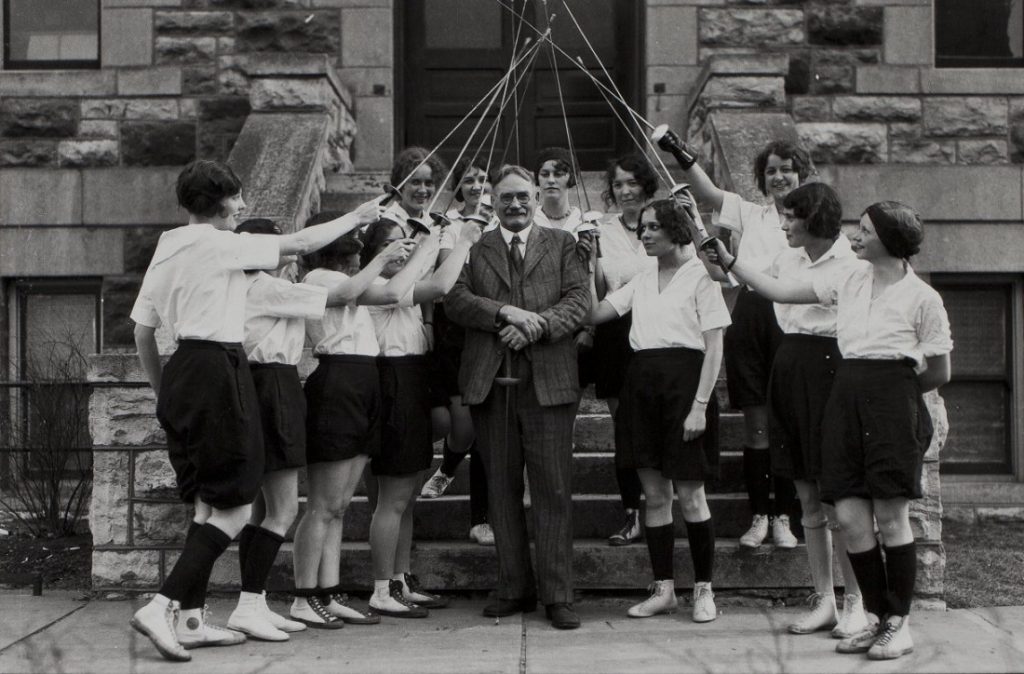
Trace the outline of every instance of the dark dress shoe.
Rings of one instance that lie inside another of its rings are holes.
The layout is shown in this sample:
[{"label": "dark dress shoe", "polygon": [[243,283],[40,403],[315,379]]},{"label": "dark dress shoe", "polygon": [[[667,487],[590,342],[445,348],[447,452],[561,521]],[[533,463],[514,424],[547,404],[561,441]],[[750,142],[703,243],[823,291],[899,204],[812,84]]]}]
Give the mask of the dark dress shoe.
[{"label": "dark dress shoe", "polygon": [[524,598],[506,599],[499,598],[493,603],[486,606],[483,610],[483,615],[487,617],[504,617],[520,613],[528,613],[536,610],[537,601],[535,597],[528,597]]},{"label": "dark dress shoe", "polygon": [[580,620],[570,604],[564,603],[555,603],[546,606],[546,614],[553,627],[565,630],[572,629],[576,629],[580,627]]}]

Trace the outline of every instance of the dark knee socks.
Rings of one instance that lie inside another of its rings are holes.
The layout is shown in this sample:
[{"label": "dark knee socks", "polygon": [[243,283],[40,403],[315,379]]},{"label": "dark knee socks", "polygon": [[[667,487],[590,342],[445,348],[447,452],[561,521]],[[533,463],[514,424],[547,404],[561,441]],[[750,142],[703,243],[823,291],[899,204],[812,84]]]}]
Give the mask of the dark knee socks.
[{"label": "dark knee socks", "polygon": [[885,547],[885,564],[888,587],[887,600],[888,615],[905,616],[909,614],[916,577],[916,569],[917,563],[915,542],[895,547]]},{"label": "dark knee socks", "polygon": [[746,447],[743,453],[743,462],[744,476],[751,509],[754,515],[771,515],[770,495],[771,489],[770,466],[770,457],[768,449],[754,449]]},{"label": "dark knee socks", "polygon": [[694,570],[694,582],[711,582],[713,574],[715,549],[715,538],[713,524],[713,520],[709,519],[701,522],[685,522],[688,536]]},{"label": "dark knee socks", "polygon": [[465,454],[456,453],[451,450],[446,438],[443,447],[443,459],[440,468],[442,473],[450,477],[453,477],[459,465],[465,456]]},{"label": "dark knee socks", "polygon": [[795,519],[798,512],[798,500],[794,482],[790,479],[777,476],[772,477],[774,489],[774,503],[775,509],[773,514],[778,515],[787,515]]},{"label": "dark knee socks", "polygon": [[883,560],[880,547],[876,545],[871,549],[862,553],[847,552],[848,556],[862,594],[864,606],[866,611],[873,614],[881,620],[886,616],[888,607],[887,598],[889,589],[887,579],[886,566]]},{"label": "dark knee socks", "polygon": [[[217,559],[230,545],[231,537],[210,523],[195,526],[187,538],[181,554],[160,590],[161,594],[173,600],[181,601],[183,609],[202,608],[205,600],[205,592],[213,566]],[[193,605],[186,606],[186,601]]]},{"label": "dark knee socks", "polygon": [[637,471],[634,469],[616,469],[616,477],[621,497],[623,508],[629,510],[639,510],[642,487]]},{"label": "dark knee socks", "polygon": [[646,527],[646,540],[650,557],[654,580],[674,580],[674,573],[673,554],[675,537],[673,523],[656,527]]},{"label": "dark knee socks", "polygon": [[266,581],[281,546],[284,541],[283,537],[264,528],[255,526],[250,524],[245,527],[240,538],[239,551],[241,574],[241,588],[243,592],[262,593],[266,588]]},{"label": "dark knee socks", "polygon": [[470,494],[471,526],[488,522],[489,494],[483,461],[474,445],[470,451]]}]

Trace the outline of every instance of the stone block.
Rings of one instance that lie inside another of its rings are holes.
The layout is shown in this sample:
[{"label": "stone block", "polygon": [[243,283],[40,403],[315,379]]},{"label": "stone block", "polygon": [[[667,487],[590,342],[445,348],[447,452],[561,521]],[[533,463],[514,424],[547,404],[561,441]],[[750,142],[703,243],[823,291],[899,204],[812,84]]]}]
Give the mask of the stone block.
[{"label": "stone block", "polygon": [[755,53],[757,54],[743,53],[739,54],[725,54],[712,58],[708,64],[708,70],[711,74],[730,75],[784,75],[788,72],[790,59],[789,54]]},{"label": "stone block", "polygon": [[958,148],[958,163],[965,164],[1004,164],[1009,162],[1009,151],[1007,141],[1000,139],[980,139],[978,140],[961,140],[957,142]]},{"label": "stone block", "polygon": [[810,87],[809,92],[817,94],[840,93],[851,93],[855,90],[857,69],[862,64],[877,63],[879,58],[877,50],[838,50],[816,49],[811,52]]},{"label": "stone block", "polygon": [[118,165],[118,142],[114,140],[75,140],[59,141],[58,146],[58,162],[61,167],[70,168],[103,167]]},{"label": "stone block", "polygon": [[692,7],[651,7],[647,9],[646,48],[646,64],[651,65],[694,65],[698,63],[697,16],[697,9]]},{"label": "stone block", "polygon": [[922,127],[918,124],[890,124],[889,161],[893,163],[936,164],[945,164],[954,163],[956,156],[956,150],[955,141],[949,140],[937,139],[925,136]]},{"label": "stone block", "polygon": [[253,109],[258,111],[289,110],[329,110],[335,100],[334,91],[326,80],[320,78],[306,79],[258,78],[251,83],[250,98]]},{"label": "stone block", "polygon": [[232,37],[217,37],[217,44],[218,54],[231,54],[235,52],[236,48],[236,40]]},{"label": "stone block", "polygon": [[116,94],[116,70],[65,70],[63,71],[14,71],[0,72],[0,89],[5,97],[24,96],[52,96],[57,92],[65,96],[103,96]]},{"label": "stone block", "polygon": [[731,46],[749,48],[764,46],[802,45],[807,37],[804,28],[804,11],[797,9],[709,9],[701,8],[699,12],[699,41],[702,46]]},{"label": "stone block", "polygon": [[796,121],[811,122],[819,122],[831,120],[832,115],[831,98],[822,96],[796,96],[790,97],[791,113]]},{"label": "stone block", "polygon": [[165,436],[155,417],[155,395],[149,387],[103,388],[95,389],[90,399],[90,430],[93,440],[94,446],[113,447],[128,447],[165,444]]},{"label": "stone block", "polygon": [[[699,77],[702,70],[700,66],[651,66],[646,69],[646,79],[648,87],[648,94],[653,94],[654,86],[661,85],[664,89],[661,95],[688,95]],[[367,94],[372,93],[367,90]]]},{"label": "stone block", "polygon": [[81,118],[86,119],[169,120],[176,120],[179,116],[177,101],[172,98],[119,98],[117,99],[84,99],[81,103]]},{"label": "stone block", "polygon": [[80,225],[62,226],[45,225],[37,227],[0,227],[0,268],[6,276],[62,277],[71,276],[97,276],[120,273],[123,267],[122,252],[122,233],[119,229],[86,227]]},{"label": "stone block", "polygon": [[183,543],[192,517],[192,508],[180,502],[164,503],[135,501],[132,508],[132,524],[133,544],[138,545],[171,545]]},{"label": "stone block", "polygon": [[308,6],[310,0],[184,0],[183,7],[190,9],[216,9],[249,10],[292,9]]},{"label": "stone block", "polygon": [[226,95],[249,95],[250,81],[239,62],[238,55],[219,56],[216,76],[220,92]]},{"label": "stone block", "polygon": [[104,8],[131,7],[180,7],[183,0],[102,0],[102,5]]},{"label": "stone block", "polygon": [[182,69],[178,67],[166,66],[141,69],[123,70],[118,71],[118,94],[124,96],[180,95],[182,91]]},{"label": "stone block", "polygon": [[[358,66],[369,67],[393,67],[393,56],[394,52],[392,36],[394,19],[392,10],[388,8],[376,8],[360,7],[341,10],[341,65],[348,67]],[[684,29],[685,25],[679,24],[678,29]]]},{"label": "stone block", "polygon": [[1019,72],[1012,68],[944,68],[940,69],[926,68],[921,70],[921,85],[923,93],[940,94],[982,94],[993,95],[1024,94],[1024,78],[1020,77]]},{"label": "stone block", "polygon": [[931,65],[933,57],[932,37],[933,25],[931,7],[906,7],[885,7],[884,12],[884,44],[885,64],[912,64]]},{"label": "stone block", "polygon": [[133,492],[134,497],[149,499],[176,499],[179,493],[175,475],[166,450],[154,450],[134,452],[135,466]]},{"label": "stone block", "polygon": [[42,140],[7,140],[0,142],[0,167],[40,167],[57,166],[56,141]]},{"label": "stone block", "polygon": [[882,94],[886,93],[901,94],[908,94],[919,93],[921,89],[920,78],[920,72],[919,68],[903,67],[875,66],[856,66],[856,92],[862,94]]},{"label": "stone block", "polygon": [[1024,507],[1014,506],[1008,506],[990,507],[980,506],[976,508],[976,517],[978,522],[1024,522]]},{"label": "stone block", "polygon": [[92,589],[116,588],[135,589],[155,588],[160,582],[160,552],[153,550],[94,550],[92,557]]},{"label": "stone block", "polygon": [[[349,7],[392,7],[393,0],[311,0],[312,7],[338,7],[342,8]],[[686,4],[685,2],[672,4]]]},{"label": "stone block", "polygon": [[144,8],[108,9],[101,12],[101,34],[112,38],[101,40],[102,50],[101,62],[104,68],[112,67],[150,65],[152,61],[152,10]]},{"label": "stone block", "polygon": [[[689,109],[690,97],[686,95],[655,94],[646,96],[646,118],[653,124],[678,124],[680,120],[685,120]],[[360,119],[359,135],[363,136],[364,128]]]},{"label": "stone block", "polygon": [[1008,107],[1006,98],[974,97],[929,97],[924,100],[924,126],[927,133],[936,136],[994,136],[1007,134],[1008,128]]},{"label": "stone block", "polygon": [[218,93],[218,72],[217,67],[213,65],[207,66],[193,66],[184,68],[182,72],[183,78],[182,90],[185,95],[209,95]]},{"label": "stone block", "polygon": [[197,99],[192,98],[186,99],[179,99],[179,114],[181,119],[186,120],[193,120],[197,118],[198,112],[198,104]]},{"label": "stone block", "polygon": [[125,166],[160,166],[185,165],[196,157],[196,124],[190,121],[177,121],[173,122],[130,122],[122,125],[122,161]]},{"label": "stone block", "polygon": [[359,133],[354,142],[353,149],[353,160],[357,168],[363,170],[389,168],[392,162],[395,150],[393,129],[394,117],[394,103],[392,97],[357,97],[356,102],[356,118],[359,124]]},{"label": "stone block", "polygon": [[0,221],[6,225],[48,225],[79,224],[82,220],[82,186],[80,173],[73,170],[8,169],[0,172]]},{"label": "stone block", "polygon": [[72,137],[77,127],[77,106],[74,101],[55,98],[5,98],[0,103],[0,135],[10,138],[23,137]]},{"label": "stone block", "polygon": [[808,42],[815,45],[854,46],[880,45],[882,41],[883,27],[883,12],[881,8],[847,6],[832,4],[811,5],[806,9]]},{"label": "stone block", "polygon": [[1009,121],[1010,127],[1009,132],[1011,157],[1011,161],[1018,163],[1024,163],[1024,98],[1011,98],[1009,102]]},{"label": "stone block", "polygon": [[797,129],[801,144],[810,151],[815,162],[831,164],[867,163],[879,163],[887,160],[887,129],[885,124],[825,122],[819,123],[797,123]]},{"label": "stone block", "polygon": [[949,427],[948,415],[944,399],[935,389],[922,394],[932,422],[933,430],[932,440],[923,458],[924,462],[929,463],[937,462],[948,437]]},{"label": "stone block", "polygon": [[95,138],[116,139],[118,136],[118,123],[115,121],[101,120],[80,120],[76,136],[84,138]]},{"label": "stone block", "polygon": [[922,105],[919,98],[907,96],[835,96],[833,103],[833,110],[837,119],[848,121],[896,121],[903,122],[920,120],[922,112]]},{"label": "stone block", "polygon": [[192,64],[213,62],[216,58],[216,37],[168,37],[162,36],[155,39],[156,62],[163,64]]},{"label": "stone block", "polygon": [[236,52],[294,52],[338,54],[340,46],[340,23],[336,12],[326,11],[308,12],[257,12],[236,14]]},{"label": "stone block", "polygon": [[187,215],[178,207],[173,187],[181,167],[151,167],[146,168],[100,169],[82,172],[82,219],[85,224],[112,225],[161,225],[182,224],[187,221]]},{"label": "stone block", "polygon": [[700,96],[701,102],[708,107],[780,107],[785,104],[784,77],[764,77],[713,77],[708,80]]},{"label": "stone block", "polygon": [[128,484],[130,453],[126,451],[98,451],[93,453],[93,477],[89,516],[89,525],[93,540],[94,547],[128,544],[128,520],[130,505],[130,496]]},{"label": "stone block", "polygon": [[158,35],[172,35],[179,34],[193,37],[199,34],[224,33],[230,31],[233,26],[233,15],[229,12],[206,11],[202,12],[180,11],[155,11],[154,16],[154,25]]},{"label": "stone block", "polygon": [[930,545],[917,545],[917,574],[914,593],[917,598],[941,598],[944,591],[945,553],[941,544],[934,544]]},{"label": "stone block", "polygon": [[198,142],[197,151],[199,156],[226,159],[250,112],[249,99],[238,97],[236,98],[219,98],[203,99],[198,102],[197,116],[200,121],[198,128]]}]

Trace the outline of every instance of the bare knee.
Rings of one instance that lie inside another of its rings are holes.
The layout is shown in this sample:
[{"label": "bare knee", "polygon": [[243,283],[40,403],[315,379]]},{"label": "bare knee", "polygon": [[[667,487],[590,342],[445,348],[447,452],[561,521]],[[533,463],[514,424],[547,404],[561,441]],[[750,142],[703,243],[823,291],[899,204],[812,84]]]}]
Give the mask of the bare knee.
[{"label": "bare knee", "polygon": [[266,516],[263,518],[261,526],[266,529],[273,531],[287,531],[296,518],[298,513],[298,503],[288,503],[268,510]]},{"label": "bare knee", "polygon": [[705,494],[703,486],[695,487],[680,488],[678,491],[678,496],[682,513],[685,520],[692,522],[703,521],[706,517],[708,510]]}]

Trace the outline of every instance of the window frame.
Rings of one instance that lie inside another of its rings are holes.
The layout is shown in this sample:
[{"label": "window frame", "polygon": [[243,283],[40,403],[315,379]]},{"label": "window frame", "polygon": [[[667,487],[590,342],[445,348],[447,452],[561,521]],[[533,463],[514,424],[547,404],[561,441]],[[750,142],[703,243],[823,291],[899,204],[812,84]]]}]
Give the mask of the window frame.
[{"label": "window frame", "polygon": [[97,53],[95,59],[39,60],[17,60],[11,58],[11,0],[3,0],[2,24],[3,56],[2,70],[96,70],[102,68],[102,0],[94,0],[96,7],[97,29]]},{"label": "window frame", "polygon": [[[939,51],[939,17],[941,0],[937,0],[933,5],[933,18],[932,35],[934,47],[934,67],[938,69],[959,68],[973,69],[994,68],[1002,69],[1011,68],[1024,68],[1024,55],[1013,57],[979,56],[941,55]],[[1021,17],[1022,29],[1024,31],[1024,16]]]}]

